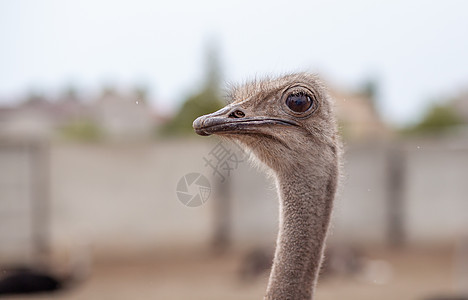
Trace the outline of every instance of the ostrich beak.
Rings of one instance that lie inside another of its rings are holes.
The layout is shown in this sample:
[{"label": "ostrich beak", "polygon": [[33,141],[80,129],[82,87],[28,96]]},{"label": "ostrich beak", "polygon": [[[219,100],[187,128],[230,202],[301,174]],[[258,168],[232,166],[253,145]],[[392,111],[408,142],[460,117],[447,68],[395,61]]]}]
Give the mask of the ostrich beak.
[{"label": "ostrich beak", "polygon": [[224,107],[216,112],[198,117],[193,123],[193,127],[196,133],[200,135],[205,136],[211,135],[214,131],[213,130],[215,126],[221,126],[227,122],[228,111],[230,111],[230,107]]},{"label": "ostrich beak", "polygon": [[[295,126],[299,126],[299,123],[291,120],[283,120],[285,119],[266,117],[262,116],[250,117],[248,112],[235,106],[227,106],[215,112],[199,117],[193,122],[193,127],[196,133],[203,136],[207,136],[213,134],[238,134],[259,132],[261,127],[277,125]],[[235,114],[236,111],[241,111],[242,115]]]}]

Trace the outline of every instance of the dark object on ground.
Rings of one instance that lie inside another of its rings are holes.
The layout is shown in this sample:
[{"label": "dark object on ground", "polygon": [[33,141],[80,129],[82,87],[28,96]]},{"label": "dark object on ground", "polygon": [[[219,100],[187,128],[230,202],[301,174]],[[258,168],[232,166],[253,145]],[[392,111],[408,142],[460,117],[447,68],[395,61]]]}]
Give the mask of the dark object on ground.
[{"label": "dark object on ground", "polygon": [[3,276],[0,280],[0,295],[27,294],[43,292],[50,292],[59,290],[64,287],[64,280],[59,279],[52,275],[45,272],[42,272],[25,269],[20,269],[20,270],[9,272],[10,274]]},{"label": "dark object on ground", "polygon": [[239,272],[239,276],[241,280],[245,281],[249,281],[258,277],[265,273],[265,272],[270,271],[273,259],[273,255],[274,249],[262,249],[258,248],[250,251],[244,256],[241,262]]},{"label": "dark object on ground", "polygon": [[468,300],[468,295],[463,295],[465,296],[459,295],[451,295],[453,296],[447,295],[441,295],[437,296],[434,296],[423,299],[426,300]]},{"label": "dark object on ground", "polygon": [[321,276],[324,277],[336,275],[354,275],[362,271],[363,267],[363,262],[364,256],[358,249],[351,246],[343,245],[331,245],[325,249],[324,259],[321,271]]},{"label": "dark object on ground", "polygon": [[[354,275],[362,271],[364,255],[357,249],[353,247],[345,245],[333,245],[326,248],[324,258],[325,256],[321,271],[321,276],[326,277],[336,275]],[[240,264],[239,273],[240,279],[246,281],[259,277],[271,269],[274,253],[274,248],[257,248],[248,252],[243,258]]]}]

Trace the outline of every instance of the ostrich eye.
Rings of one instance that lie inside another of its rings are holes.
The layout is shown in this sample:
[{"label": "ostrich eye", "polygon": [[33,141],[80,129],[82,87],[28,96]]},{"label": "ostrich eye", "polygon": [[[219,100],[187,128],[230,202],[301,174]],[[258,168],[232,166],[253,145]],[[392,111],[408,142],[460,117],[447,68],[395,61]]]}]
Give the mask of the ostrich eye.
[{"label": "ostrich eye", "polygon": [[286,100],[286,105],[293,111],[299,113],[307,111],[312,105],[312,100],[307,94],[300,92],[301,93],[291,94],[289,95]]}]

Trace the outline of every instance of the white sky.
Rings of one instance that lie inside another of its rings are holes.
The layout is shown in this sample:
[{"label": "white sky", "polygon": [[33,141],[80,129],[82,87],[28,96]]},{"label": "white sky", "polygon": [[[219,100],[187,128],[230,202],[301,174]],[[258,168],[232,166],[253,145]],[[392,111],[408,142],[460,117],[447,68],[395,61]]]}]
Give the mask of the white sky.
[{"label": "white sky", "polygon": [[299,70],[305,70],[323,73],[332,84],[344,87],[352,87],[372,76],[378,77],[381,90],[381,112],[387,120],[398,123],[410,121],[419,115],[429,100],[454,93],[468,86],[468,1],[443,0],[439,1],[270,1],[223,1],[209,0],[187,1],[126,1],[0,0],[0,102],[6,102],[33,89],[39,89],[47,93],[60,91],[71,82],[80,89],[92,91],[107,83],[125,87],[140,83],[148,84],[157,105],[166,107],[175,105],[196,88],[203,73],[203,56],[207,41],[213,38],[218,39],[226,81],[242,81],[256,75],[281,73]]}]

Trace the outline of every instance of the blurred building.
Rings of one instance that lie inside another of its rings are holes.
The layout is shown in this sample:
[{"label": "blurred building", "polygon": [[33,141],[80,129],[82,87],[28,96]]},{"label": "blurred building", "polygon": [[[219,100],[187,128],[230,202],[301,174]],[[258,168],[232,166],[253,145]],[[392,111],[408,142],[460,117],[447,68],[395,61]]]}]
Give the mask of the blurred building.
[{"label": "blurred building", "polygon": [[343,135],[346,139],[353,140],[380,139],[384,139],[391,136],[391,129],[383,122],[375,108],[374,100],[372,99],[371,95],[364,93],[348,92],[337,90],[332,90],[331,93],[332,98],[335,99],[336,107],[336,111],[338,118],[340,129]]},{"label": "blurred building", "polygon": [[152,116],[151,111],[147,104],[146,99],[140,99],[134,95],[122,95],[112,91],[107,91],[92,105],[90,114],[100,129],[110,138],[118,140],[132,140],[149,138],[155,126],[155,120]]},{"label": "blurred building", "polygon": [[66,95],[57,99],[51,100],[40,97],[33,97],[15,106],[0,108],[0,134],[9,136],[24,137],[39,137],[48,138],[59,134],[64,131],[76,131],[84,127],[92,127],[102,133],[103,137],[112,140],[126,140],[145,139],[151,136],[155,127],[161,122],[160,118],[152,112],[145,99],[138,98],[137,94],[126,95],[112,91],[107,91],[95,99],[80,100],[72,95]]},{"label": "blurred building", "polygon": [[464,91],[465,92],[460,93],[458,97],[457,97],[452,101],[452,105],[459,116],[461,117],[465,124],[468,124],[468,90]]},{"label": "blurred building", "polygon": [[57,123],[54,119],[55,117],[53,113],[52,106],[49,102],[43,99],[38,99],[33,101],[29,101],[17,106],[5,108],[0,108],[0,134],[15,136],[27,136],[31,137],[46,136],[52,132]]}]

